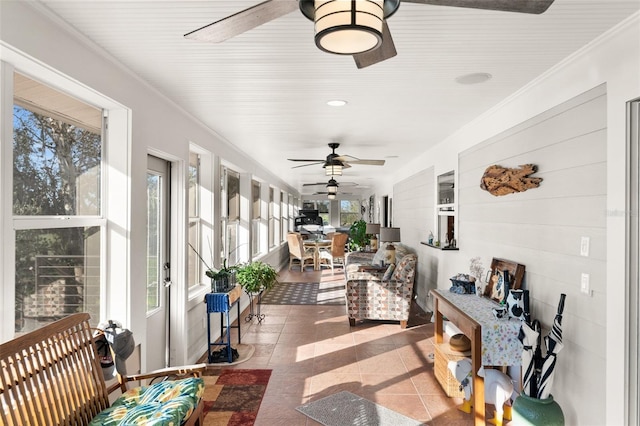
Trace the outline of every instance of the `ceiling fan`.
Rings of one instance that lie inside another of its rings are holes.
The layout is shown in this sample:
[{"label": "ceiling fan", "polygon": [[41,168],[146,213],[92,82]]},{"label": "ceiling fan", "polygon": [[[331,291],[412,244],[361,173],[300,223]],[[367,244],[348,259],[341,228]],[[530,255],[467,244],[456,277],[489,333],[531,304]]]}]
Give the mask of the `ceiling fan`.
[{"label": "ceiling fan", "polygon": [[184,38],[216,43],[224,41],[258,26],[292,12],[299,7],[303,15],[315,23],[316,34],[315,39],[316,45],[322,50],[332,53],[353,55],[357,68],[363,68],[393,57],[397,54],[386,20],[396,12],[401,2],[468,8],[535,14],[542,14],[555,0],[366,0],[268,0],[185,34]]},{"label": "ceiling fan", "polygon": [[[303,187],[316,186],[327,186],[328,182],[316,182],[314,183],[305,183],[302,185]],[[343,187],[347,186],[348,187],[353,187],[358,186],[360,185],[356,182],[340,182],[339,185]]]},{"label": "ceiling fan", "polygon": [[352,165],[368,165],[381,166],[385,164],[385,160],[363,159],[347,155],[339,155],[334,151],[341,145],[338,143],[329,143],[328,146],[332,149],[332,153],[327,156],[325,160],[319,159],[288,159],[289,161],[300,162],[307,162],[310,164],[305,164],[293,167],[291,168],[296,168],[322,164],[327,176],[341,176],[343,168],[348,168]]}]

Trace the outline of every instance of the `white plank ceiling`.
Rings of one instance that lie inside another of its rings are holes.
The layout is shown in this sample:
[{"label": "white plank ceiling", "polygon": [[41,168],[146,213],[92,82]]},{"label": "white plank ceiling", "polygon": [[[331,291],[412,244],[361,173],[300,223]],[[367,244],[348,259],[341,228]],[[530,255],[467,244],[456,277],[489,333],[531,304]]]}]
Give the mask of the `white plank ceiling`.
[{"label": "white plank ceiling", "polygon": [[[326,181],[321,165],[297,168],[287,158],[324,159],[330,152],[328,142],[341,142],[338,153],[368,159],[386,159],[385,167],[354,165],[339,180],[369,184],[371,180],[390,173],[513,93],[552,66],[640,9],[640,0],[556,0],[542,16],[404,3],[388,22],[398,53],[396,57],[364,69],[357,69],[352,58],[324,53],[314,47],[313,26],[298,10],[217,45],[184,39],[184,34],[258,3],[261,0],[136,1],[92,0],[41,0],[45,7],[227,140],[299,189],[303,183]],[[472,73],[489,73],[494,77],[483,84],[462,85],[455,78]],[[345,99],[349,104],[338,109],[325,104],[330,99]]]}]

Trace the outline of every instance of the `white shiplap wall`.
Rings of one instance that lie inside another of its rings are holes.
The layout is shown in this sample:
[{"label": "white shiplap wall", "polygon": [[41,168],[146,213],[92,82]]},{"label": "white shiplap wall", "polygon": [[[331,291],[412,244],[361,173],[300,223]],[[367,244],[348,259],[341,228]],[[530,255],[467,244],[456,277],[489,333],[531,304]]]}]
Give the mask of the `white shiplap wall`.
[{"label": "white shiplap wall", "polygon": [[[577,424],[606,425],[603,388],[605,382],[606,272],[606,188],[607,108],[606,87],[601,85],[515,127],[460,153],[458,191],[459,237],[467,254],[482,256],[487,267],[492,257],[506,258],[524,264],[526,268],[524,287],[530,290],[532,316],[542,322],[544,336],[553,322],[560,293],[567,294],[563,323],[565,347],[558,357],[557,371],[552,392],[562,407],[581,407],[580,411],[565,414]],[[487,167],[494,164],[512,168],[525,163],[537,164],[538,172],[534,175],[544,179],[539,188],[500,197],[496,197],[479,188],[480,178]],[[580,293],[581,273],[589,273],[592,295]],[[583,236],[590,238],[590,252],[588,257],[580,256],[580,243]],[[444,280],[439,280],[440,287],[444,287]]]},{"label": "white shiplap wall", "polygon": [[430,167],[394,185],[393,190],[393,210],[394,226],[400,227],[402,243],[414,249],[418,255],[416,279],[414,286],[414,295],[418,304],[425,310],[430,310],[426,303],[429,289],[434,288],[437,280],[437,260],[433,255],[432,249],[420,244],[421,241],[426,241],[430,230],[435,232],[433,228],[435,209],[435,191],[434,168]]}]

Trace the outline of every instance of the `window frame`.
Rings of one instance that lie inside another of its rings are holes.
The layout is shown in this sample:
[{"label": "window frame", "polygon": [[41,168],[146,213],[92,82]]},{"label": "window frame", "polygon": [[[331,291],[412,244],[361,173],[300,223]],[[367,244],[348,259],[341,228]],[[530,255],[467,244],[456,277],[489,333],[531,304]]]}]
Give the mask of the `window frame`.
[{"label": "window frame", "polygon": [[260,232],[262,216],[261,211],[261,183],[253,178],[251,184],[251,227],[251,256],[256,257],[260,255],[262,250],[261,245],[261,232]]},{"label": "window frame", "polygon": [[[128,203],[130,188],[128,177],[130,167],[127,155],[130,142],[128,128],[129,110],[57,72],[14,51],[2,50],[4,60],[0,62],[0,106],[0,127],[3,131],[0,158],[0,170],[4,170],[3,203],[6,207],[0,213],[0,220],[4,225],[0,230],[0,237],[5,242],[0,250],[0,266],[3,271],[0,292],[5,300],[15,300],[15,268],[16,232],[22,230],[100,227],[99,260],[100,316],[91,320],[95,323],[109,314],[126,322],[130,317],[130,312],[117,295],[127,291],[129,280],[129,267],[126,262],[127,242],[118,237],[123,231],[128,233],[128,212],[122,205]],[[101,110],[102,115],[100,181],[100,215],[86,215],[26,216],[13,214],[13,174],[5,171],[13,169],[13,133],[14,71],[47,87]],[[5,341],[15,337],[15,325],[16,305],[12,303],[3,310],[0,331],[0,341]],[[109,173],[113,168],[127,172],[125,174]],[[119,187],[119,192],[109,191],[109,187]],[[118,231],[113,230],[119,226]]]}]

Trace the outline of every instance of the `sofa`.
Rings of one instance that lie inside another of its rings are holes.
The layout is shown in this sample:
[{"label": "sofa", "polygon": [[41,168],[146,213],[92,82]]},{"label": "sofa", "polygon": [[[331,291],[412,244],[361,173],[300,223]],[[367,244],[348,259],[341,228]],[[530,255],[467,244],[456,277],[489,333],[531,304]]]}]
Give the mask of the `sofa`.
[{"label": "sofa", "polygon": [[370,252],[350,252],[345,255],[346,305],[350,325],[355,326],[357,320],[378,320],[399,321],[401,328],[406,328],[413,295],[417,257],[407,246],[396,243],[396,264],[390,265],[386,268],[374,269],[369,267],[380,265],[380,261],[384,258],[385,244],[376,253]]}]

